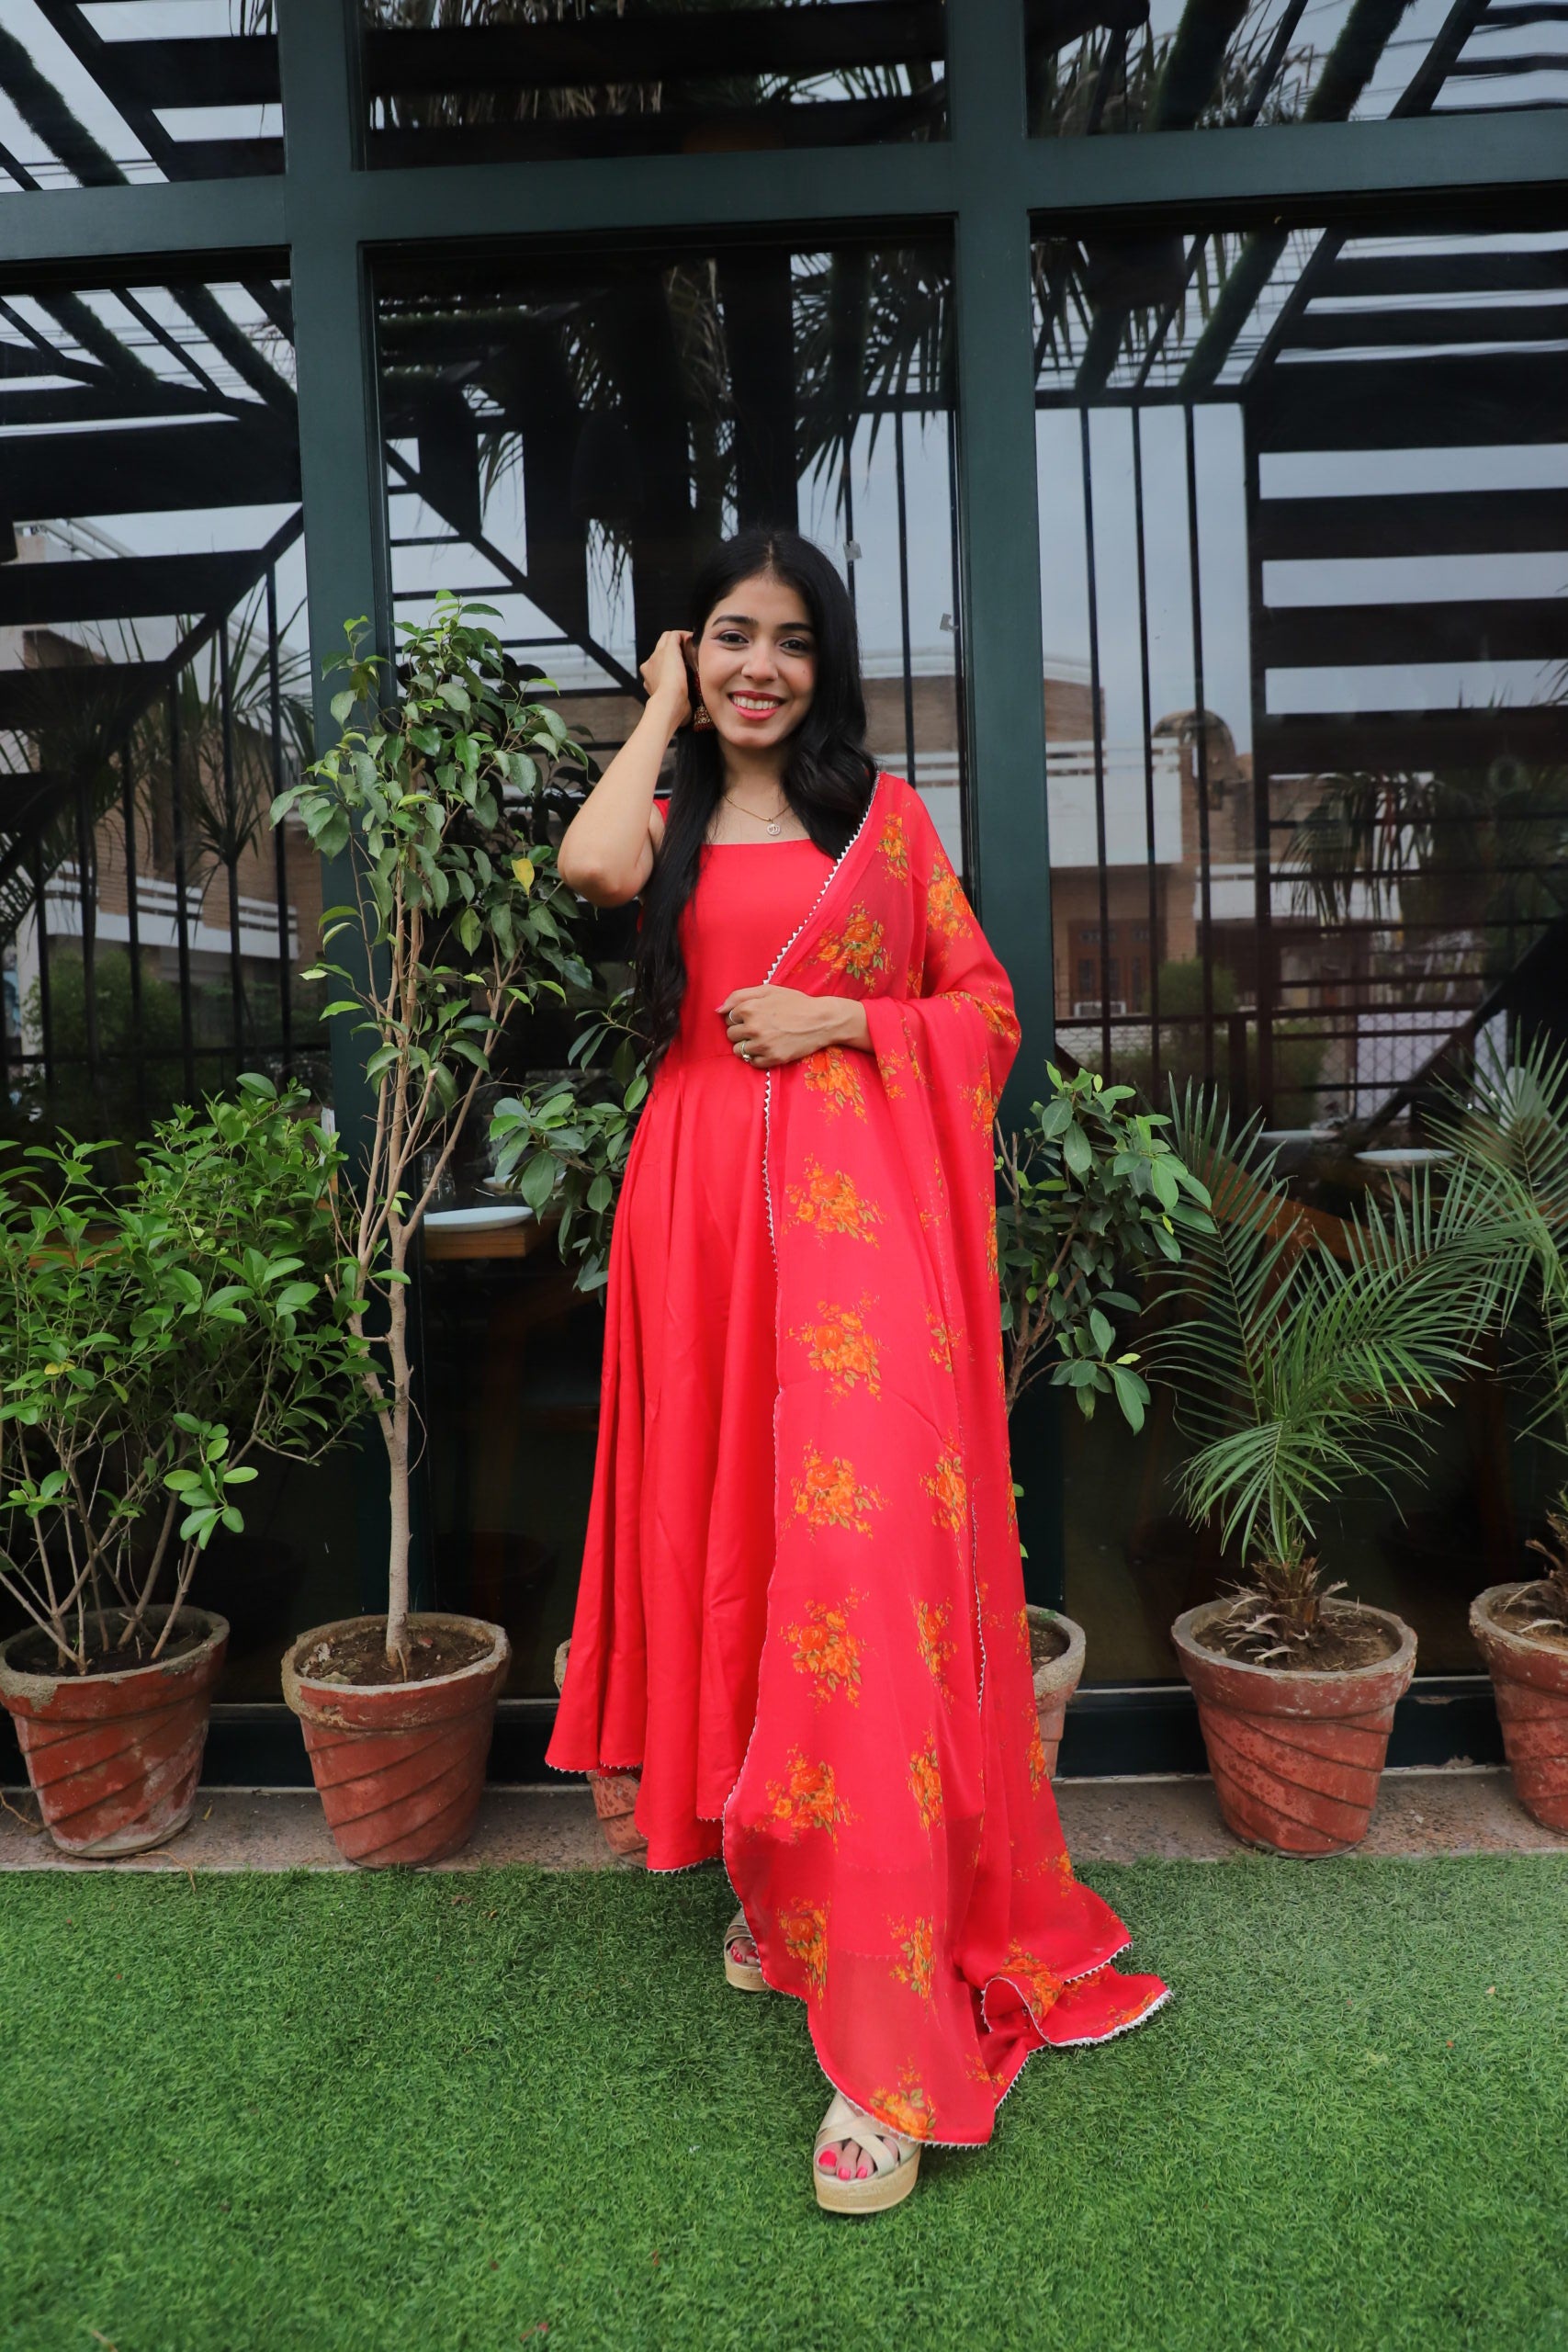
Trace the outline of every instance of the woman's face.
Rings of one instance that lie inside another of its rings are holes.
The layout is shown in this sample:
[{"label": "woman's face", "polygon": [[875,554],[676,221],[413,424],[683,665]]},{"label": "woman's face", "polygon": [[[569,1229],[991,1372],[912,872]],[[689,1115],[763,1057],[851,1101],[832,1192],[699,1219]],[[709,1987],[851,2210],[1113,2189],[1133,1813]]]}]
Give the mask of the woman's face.
[{"label": "woman's face", "polygon": [[695,647],[698,682],[704,704],[725,744],[750,752],[780,745],[801,724],[810,706],[816,681],[817,645],[807,605],[797,591],[767,574],[759,574],[739,582],[708,616]]}]

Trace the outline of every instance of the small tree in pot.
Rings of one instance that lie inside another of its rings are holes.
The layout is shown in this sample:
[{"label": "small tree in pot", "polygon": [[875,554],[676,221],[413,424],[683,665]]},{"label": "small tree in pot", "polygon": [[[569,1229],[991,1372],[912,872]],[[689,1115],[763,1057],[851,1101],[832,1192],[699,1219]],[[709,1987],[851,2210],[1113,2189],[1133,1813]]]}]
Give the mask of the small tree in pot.
[{"label": "small tree in pot", "polygon": [[1340,1851],[1366,1836],[1396,1701],[1414,1675],[1415,1634],[1389,1612],[1338,1600],[1339,1584],[1324,1585],[1314,1531],[1319,1514],[1353,1478],[1367,1477],[1385,1491],[1428,1443],[1427,1418],[1475,1363],[1498,1287],[1495,1229],[1479,1214],[1475,1188],[1455,1183],[1438,1195],[1423,1176],[1404,1199],[1335,1228],[1295,1206],[1268,1158],[1257,1159],[1217,1105],[1190,1091],[1174,1123],[1177,1145],[1211,1186],[1215,1221],[1168,1286],[1181,1317],[1150,1349],[1151,1372],[1175,1390],[1177,1419],[1195,1442],[1181,1476],[1182,1503],[1195,1525],[1217,1516],[1223,1540],[1238,1545],[1247,1565],[1245,1588],[1180,1616],[1172,1631],[1179,1662],[1194,1690],[1222,1811],[1238,1836],[1284,1852]]},{"label": "small tree in pot", "polygon": [[[1010,1418],[1021,1396],[1041,1378],[1071,1392],[1082,1416],[1092,1419],[1098,1398],[1111,1395],[1131,1430],[1141,1431],[1149,1396],[1136,1351],[1121,1345],[1112,1317],[1134,1312],[1138,1302],[1124,1286],[1152,1268],[1179,1263],[1182,1234],[1211,1231],[1207,1192],[1167,1138],[1168,1117],[1138,1110],[1134,1091],[1082,1069],[1067,1076],[1047,1063],[1052,1100],[1032,1103],[1032,1124],[1021,1132],[1002,1135],[996,1164],[1004,1182],[997,1227],[1006,1404]],[[1086,1649],[1083,1630],[1059,1612],[1032,1604],[1029,1610],[1041,1736],[1054,1771],[1068,1702],[1081,1675]]]},{"label": "small tree in pot", "polygon": [[[332,703],[343,737],[272,808],[275,823],[293,808],[323,856],[351,853],[355,899],[322,916],[322,949],[350,938],[355,960],[323,962],[310,977],[331,978],[342,991],[327,1012],[350,1017],[366,1046],[375,1118],[363,1160],[336,1191],[344,1292],[352,1328],[367,1350],[361,1380],[386,1443],[390,1513],[387,1615],[316,1629],[297,1642],[285,1662],[285,1695],[299,1715],[339,1849],[359,1863],[433,1860],[465,1841],[478,1802],[497,1695],[511,1655],[503,1630],[474,1620],[410,1615],[410,1479],[414,1433],[407,1294],[411,1251],[513,1013],[591,987],[593,976],[572,941],[579,905],[556,875],[545,825],[544,788],[561,763],[586,765],[557,713],[526,695],[495,634],[471,616],[491,611],[444,594],[428,624],[403,624],[399,703],[378,708],[382,666],[351,627],[346,684]],[[371,1738],[385,1770],[366,1770]],[[347,723],[361,707],[374,712],[364,726]]]},{"label": "small tree in pot", "polygon": [[[1503,1271],[1503,1302],[1514,1361],[1534,1406],[1526,1426],[1568,1460],[1568,1057],[1542,1038],[1511,1065],[1495,1055],[1483,1056],[1465,1097],[1454,1096],[1442,1128],[1462,1177],[1475,1187],[1495,1231]],[[1553,1829],[1568,1828],[1568,1492],[1566,1487],[1547,1511],[1544,1532],[1527,1545],[1545,1563],[1545,1574],[1488,1588],[1472,1606],[1471,1626],[1492,1676],[1517,1794],[1534,1817]]]},{"label": "small tree in pot", "polygon": [[242,1531],[241,1498],[261,1452],[310,1460],[329,1446],[361,1409],[353,1379],[362,1352],[339,1290],[330,1189],[338,1164],[336,1141],[302,1119],[303,1096],[247,1077],[239,1100],[178,1111],[142,1149],[132,1184],[118,1188],[102,1173],[112,1146],[0,1147],[0,1586],[29,1624],[0,1647],[0,1700],[13,1714],[46,1822],[59,1845],[78,1855],[128,1852],[163,1841],[188,1818],[228,1628],[187,1599],[201,1556],[217,1528]]}]

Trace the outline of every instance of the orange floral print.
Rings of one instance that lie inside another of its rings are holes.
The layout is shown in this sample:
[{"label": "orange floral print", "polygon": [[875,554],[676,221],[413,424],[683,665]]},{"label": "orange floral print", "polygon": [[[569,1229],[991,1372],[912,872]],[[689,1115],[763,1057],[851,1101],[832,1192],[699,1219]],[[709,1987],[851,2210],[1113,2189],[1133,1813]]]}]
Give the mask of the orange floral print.
[{"label": "orange floral print", "polygon": [[973,927],[973,915],[958,877],[945,854],[939,850],[927,891],[926,911],[928,926],[949,939],[963,938]]},{"label": "orange floral print", "polygon": [[880,2120],[907,2137],[920,2141],[931,2136],[935,2115],[915,2068],[908,2067],[901,2073],[897,2088],[878,2087],[871,2093],[870,2110]]},{"label": "orange floral print", "polygon": [[911,1756],[909,1761],[909,1782],[922,1826],[928,1832],[942,1820],[942,1792],[934,1732],[929,1735],[923,1747]]},{"label": "orange floral print", "polygon": [[797,1670],[811,1678],[818,1701],[843,1690],[851,1703],[859,1704],[861,1640],[850,1630],[848,1613],[863,1597],[854,1591],[846,1596],[841,1607],[817,1600],[807,1604],[806,1622],[783,1628],[784,1638],[793,1644],[793,1661]]},{"label": "orange floral print", "polygon": [[798,1747],[789,1750],[784,1779],[768,1783],[767,1792],[772,1818],[792,1841],[808,1831],[824,1828],[835,1844],[838,1827],[853,1817],[838,1796],[832,1765],[826,1761],[809,1762]]},{"label": "orange floral print", "polygon": [[821,1108],[827,1116],[836,1118],[846,1107],[863,1121],[867,1115],[863,1093],[854,1068],[854,1057],[848,1049],[830,1046],[806,1057],[803,1065],[805,1085],[821,1099]]},{"label": "orange floral print", "polygon": [[868,982],[888,968],[884,927],[862,903],[857,905],[841,929],[825,937],[814,960],[852,981]]},{"label": "orange floral print", "polygon": [[986,1261],[988,1274],[993,1282],[998,1281],[999,1274],[999,1258],[997,1220],[993,1209],[987,1219],[986,1237]]},{"label": "orange floral print", "polygon": [[786,1952],[802,1964],[810,1993],[820,1998],[826,1988],[828,1956],[826,1907],[818,1905],[800,1907],[779,1915]]},{"label": "orange floral print", "polygon": [[932,1996],[934,1975],[934,1919],[918,1917],[908,1928],[902,1919],[890,1922],[893,1934],[898,1939],[902,1962],[893,1962],[892,1972],[896,1980],[910,1986],[923,2002],[930,2002]]},{"label": "orange floral print", "polygon": [[991,1088],[988,1073],[985,1073],[972,1085],[962,1087],[959,1093],[969,1105],[975,1125],[983,1131],[992,1125],[998,1098]]},{"label": "orange floral print", "polygon": [[1037,1791],[1048,1775],[1047,1759],[1037,1715],[1032,1712],[1030,1721],[1030,1735],[1027,1754],[1027,1765],[1032,1790]]},{"label": "orange floral print", "polygon": [[930,1351],[931,1359],[950,1373],[954,1369],[953,1331],[934,1309],[928,1306],[926,1310],[926,1319],[932,1344]]},{"label": "orange floral print", "polygon": [[933,1522],[953,1533],[961,1532],[965,1523],[967,1502],[967,1488],[962,1456],[955,1441],[950,1438],[948,1447],[930,1472],[923,1474],[919,1482],[922,1488],[934,1501]]},{"label": "orange floral print", "polygon": [[955,1645],[948,1634],[952,1612],[951,1603],[938,1604],[916,1600],[914,1604],[918,1642],[922,1660],[945,1702],[951,1702],[953,1696],[946,1669],[955,1654]]},{"label": "orange floral print", "polygon": [[804,1182],[785,1187],[790,1216],[822,1236],[842,1234],[878,1245],[873,1227],[883,1222],[883,1211],[877,1204],[860,1194],[852,1178],[843,1170],[827,1170],[809,1155],[805,1162]]},{"label": "orange floral print", "polygon": [[1021,1941],[1015,1939],[1010,1944],[1000,1973],[1015,1982],[1022,1992],[1035,2018],[1038,2023],[1061,1996],[1066,1980],[1057,1975],[1029,1951]]},{"label": "orange floral print", "polygon": [[819,1300],[817,1320],[795,1328],[789,1335],[806,1348],[811,1369],[826,1375],[831,1396],[841,1398],[862,1385],[871,1396],[880,1395],[880,1346],[868,1327],[866,1316],[874,1302],[863,1295],[855,1308]]},{"label": "orange floral print", "polygon": [[851,1463],[842,1457],[828,1457],[807,1443],[802,1475],[792,1481],[795,1512],[805,1520],[809,1531],[835,1527],[864,1536],[872,1533],[871,1510],[883,1509],[885,1498],[879,1491],[859,1481]]},{"label": "orange floral print", "polygon": [[976,999],[983,1018],[993,1034],[1010,1044],[1017,1044],[1021,1038],[1021,1027],[1015,1012],[1008,1006],[989,998]]},{"label": "orange floral print", "polygon": [[878,850],[886,862],[891,876],[900,882],[907,880],[908,870],[908,850],[901,816],[896,810],[888,812],[877,844]]}]

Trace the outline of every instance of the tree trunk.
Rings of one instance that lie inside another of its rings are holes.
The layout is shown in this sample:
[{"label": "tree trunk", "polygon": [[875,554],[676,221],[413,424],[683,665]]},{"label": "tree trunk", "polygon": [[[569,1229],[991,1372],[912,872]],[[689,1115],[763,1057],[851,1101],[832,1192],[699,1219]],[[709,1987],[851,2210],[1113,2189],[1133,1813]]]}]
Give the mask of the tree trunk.
[{"label": "tree trunk", "polygon": [[387,1661],[406,1670],[411,1545],[409,1432],[411,1417],[410,1374],[407,1346],[406,1288],[395,1282],[390,1292],[389,1340],[392,1396],[386,1433],[389,1465],[389,1535],[387,1640]]}]

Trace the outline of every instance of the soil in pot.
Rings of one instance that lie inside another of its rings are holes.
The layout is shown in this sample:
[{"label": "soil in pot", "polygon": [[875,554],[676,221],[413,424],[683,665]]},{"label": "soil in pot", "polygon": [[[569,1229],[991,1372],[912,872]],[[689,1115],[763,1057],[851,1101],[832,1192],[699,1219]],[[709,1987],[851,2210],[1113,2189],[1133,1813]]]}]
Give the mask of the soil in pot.
[{"label": "soil in pot", "polygon": [[[186,1607],[161,1658],[150,1655],[169,1612],[162,1606],[149,1611],[145,1632],[123,1651],[115,1647],[126,1621],[118,1615],[90,1633],[91,1672],[61,1674],[53,1645],[30,1629],[0,1645],[0,1702],[12,1716],[42,1819],[61,1850],[85,1860],[139,1852],[162,1844],[186,1826],[195,1803],[215,1684],[222,1668],[230,1633],[224,1619]],[[139,1661],[130,1655],[132,1645],[146,1653]]]},{"label": "soil in pot", "polygon": [[[89,1631],[85,1675],[72,1666],[63,1670],[73,1681],[118,1673],[161,1662],[169,1665],[194,1655],[209,1637],[209,1623],[206,1621],[176,1630],[154,1657],[161,1624],[143,1625],[125,1640],[123,1621]],[[62,1671],[53,1641],[44,1632],[34,1627],[7,1645],[7,1661],[16,1671],[31,1676],[60,1677]]]},{"label": "soil in pot", "polygon": [[1029,1623],[1032,1672],[1065,1656],[1070,1645],[1070,1637],[1061,1625],[1047,1619],[1031,1617]]},{"label": "soil in pot", "polygon": [[[503,1628],[473,1619],[421,1613],[410,1618],[411,1672],[406,1679],[385,1661],[386,1619],[365,1617],[315,1629],[297,1638],[283,1662],[284,1696],[301,1722],[316,1786],[338,1850],[360,1867],[433,1863],[459,1849],[470,1837],[481,1795],[497,1699],[511,1663],[511,1646]],[[365,1671],[350,1679],[343,1668],[357,1659]]]},{"label": "soil in pot", "polygon": [[1256,1665],[1268,1664],[1295,1671],[1330,1673],[1377,1665],[1396,1653],[1401,1641],[1389,1623],[1351,1608],[1324,1611],[1310,1631],[1283,1648],[1275,1627],[1256,1625],[1262,1597],[1248,1592],[1231,1602],[1226,1612],[1210,1619],[1194,1636],[1200,1645],[1220,1656]]},{"label": "soil in pot", "polygon": [[1374,1653],[1357,1663],[1300,1667],[1293,1645],[1289,1661],[1238,1657],[1224,1639],[1227,1629],[1234,1642],[1258,1604],[1243,1597],[1213,1602],[1179,1616],[1172,1629],[1173,1645],[1194,1694],[1220,1807],[1229,1828],[1246,1841],[1280,1853],[1315,1857],[1346,1851],[1362,1841],[1369,1827],[1397,1702],[1414,1676],[1416,1634],[1390,1613],[1348,1603],[1322,1602],[1323,1650]]},{"label": "soil in pot", "polygon": [[1545,1579],[1518,1586],[1506,1600],[1494,1606],[1490,1613],[1493,1623],[1512,1634],[1529,1639],[1535,1645],[1568,1656],[1568,1624],[1563,1619],[1559,1600],[1552,1586]]},{"label": "soil in pot", "polygon": [[492,1646],[491,1634],[475,1631],[456,1621],[443,1621],[424,1630],[411,1633],[406,1668],[387,1657],[384,1625],[356,1623],[333,1629],[299,1661],[298,1671],[312,1682],[340,1683],[360,1687],[423,1682],[460,1670],[488,1656]]}]

